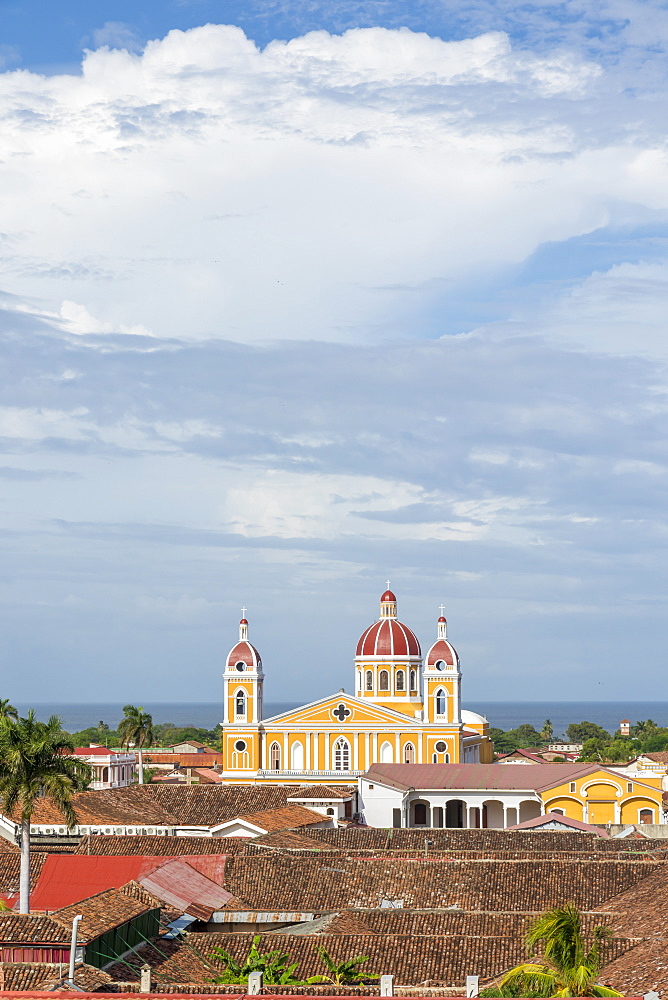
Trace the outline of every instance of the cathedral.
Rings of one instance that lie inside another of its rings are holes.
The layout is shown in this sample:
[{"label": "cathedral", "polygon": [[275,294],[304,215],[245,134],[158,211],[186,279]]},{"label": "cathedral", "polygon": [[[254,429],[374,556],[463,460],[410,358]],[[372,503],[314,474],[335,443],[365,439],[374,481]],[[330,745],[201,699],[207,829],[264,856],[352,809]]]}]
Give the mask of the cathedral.
[{"label": "cathedral", "polygon": [[446,617],[438,617],[436,638],[424,658],[416,634],[397,618],[397,600],[389,588],[381,597],[379,618],[360,635],[354,661],[354,695],[341,692],[269,718],[263,716],[263,668],[260,654],[250,642],[246,617],[240,619],[239,638],[227,657],[224,675],[224,714],[222,752],[223,780],[236,783],[298,783],[349,784],[375,763],[487,763],[494,758],[488,723],[481,715],[461,709],[459,656],[447,637]]}]

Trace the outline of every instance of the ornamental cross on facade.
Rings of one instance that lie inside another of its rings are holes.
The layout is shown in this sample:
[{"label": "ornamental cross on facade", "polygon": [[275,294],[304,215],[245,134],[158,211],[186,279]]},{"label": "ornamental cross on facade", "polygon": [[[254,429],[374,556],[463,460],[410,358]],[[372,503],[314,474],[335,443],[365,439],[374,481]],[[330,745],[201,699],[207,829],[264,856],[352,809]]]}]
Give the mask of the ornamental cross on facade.
[{"label": "ornamental cross on facade", "polygon": [[333,715],[337,718],[340,723],[342,723],[352,714],[350,709],[347,708],[345,704],[341,703],[337,707],[333,712]]}]

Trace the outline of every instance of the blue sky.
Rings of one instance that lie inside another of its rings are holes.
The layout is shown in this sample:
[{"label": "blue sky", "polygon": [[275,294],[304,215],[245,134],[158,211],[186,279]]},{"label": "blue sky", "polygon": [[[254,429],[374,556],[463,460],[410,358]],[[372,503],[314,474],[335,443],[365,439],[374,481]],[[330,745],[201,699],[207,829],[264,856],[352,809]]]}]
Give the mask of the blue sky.
[{"label": "blue sky", "polygon": [[351,684],[354,642],[373,617],[388,575],[399,597],[401,616],[429,646],[442,601],[463,663],[465,699],[664,699],[666,572],[668,229],[667,81],[668,3],[614,0],[519,3],[383,0],[181,3],[1,4],[0,112],[3,124],[0,254],[0,655],[7,696],[20,700],[199,701],[220,697],[220,671],[244,603],[266,667],[269,701],[310,699]]}]

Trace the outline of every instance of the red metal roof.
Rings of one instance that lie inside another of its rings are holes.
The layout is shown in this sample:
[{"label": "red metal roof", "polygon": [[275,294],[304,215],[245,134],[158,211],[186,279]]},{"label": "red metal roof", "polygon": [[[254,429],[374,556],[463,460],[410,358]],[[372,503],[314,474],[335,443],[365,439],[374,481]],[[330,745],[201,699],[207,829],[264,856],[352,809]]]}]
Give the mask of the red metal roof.
[{"label": "red metal roof", "polygon": [[600,765],[587,763],[573,764],[480,764],[465,763],[459,764],[372,764],[364,778],[402,789],[450,789],[471,790],[476,789],[541,790],[602,769]]},{"label": "red metal roof", "polygon": [[140,877],[138,881],[149,892],[182,912],[187,912],[201,919],[209,920],[214,911],[223,907],[232,897],[230,893],[182,858],[168,858],[158,867]]},{"label": "red metal roof", "polygon": [[110,888],[119,888],[132,880],[139,881],[140,877],[164,862],[164,857],[84,855],[68,855],[50,854],[47,858],[34,890],[31,895],[31,906],[32,910],[51,911],[73,904]]},{"label": "red metal roof", "polygon": [[106,747],[98,746],[94,746],[92,747],[78,747],[74,749],[74,753],[78,755],[83,755],[90,756],[97,755],[110,756],[116,752]]},{"label": "red metal roof", "polygon": [[386,656],[390,657],[421,656],[419,641],[410,628],[394,618],[387,618],[377,621],[367,628],[360,638],[357,647],[356,656]]},{"label": "red metal roof", "polygon": [[161,863],[165,858],[136,856],[80,856],[55,854],[48,856],[31,897],[32,910],[56,910],[84,899],[110,888],[118,888]]}]

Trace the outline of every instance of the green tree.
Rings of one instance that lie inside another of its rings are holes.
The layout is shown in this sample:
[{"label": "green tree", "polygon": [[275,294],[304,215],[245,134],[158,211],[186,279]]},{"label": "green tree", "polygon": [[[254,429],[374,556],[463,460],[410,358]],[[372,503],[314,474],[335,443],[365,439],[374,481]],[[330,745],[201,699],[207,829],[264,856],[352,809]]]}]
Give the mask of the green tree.
[{"label": "green tree", "polygon": [[540,737],[543,742],[548,743],[553,742],[553,737],[554,731],[553,726],[550,720],[546,719],[544,723],[540,732]]},{"label": "green tree", "polygon": [[336,986],[345,985],[362,984],[379,979],[379,975],[362,972],[359,967],[368,961],[368,956],[358,956],[338,962],[331,956],[323,946],[316,945],[316,950],[329,974],[324,977],[318,977],[320,981],[329,982]]},{"label": "green tree", "polygon": [[259,950],[260,935],[253,937],[252,944],[246,957],[238,961],[227,951],[217,946],[211,954],[211,958],[223,963],[224,972],[210,981],[216,984],[244,984],[251,972],[263,972],[264,985],[300,985],[320,981],[320,976],[307,981],[301,980],[294,975],[298,962],[290,964],[289,954],[276,949],[262,954]]},{"label": "green tree", "polygon": [[640,749],[644,752],[659,752],[668,749],[668,733],[664,730],[659,730],[658,732],[645,738],[640,741]]},{"label": "green tree", "polygon": [[16,720],[18,717],[18,710],[10,703],[9,699],[0,699],[0,719],[8,718]]},{"label": "green tree", "polygon": [[638,721],[635,725],[631,727],[631,732],[634,737],[642,739],[655,735],[660,727],[652,719],[642,721]]},{"label": "green tree", "polygon": [[601,726],[592,722],[584,721],[580,723],[573,723],[568,726],[566,733],[568,742],[573,743],[584,743],[588,740],[593,738],[600,739],[606,742],[611,742],[611,735]]},{"label": "green tree", "polygon": [[514,732],[516,733],[521,742],[522,748],[537,746],[541,741],[541,736],[533,725],[525,723],[518,726]]},{"label": "green tree", "polygon": [[481,992],[481,996],[502,997],[619,997],[621,994],[597,982],[603,961],[601,942],[610,935],[607,928],[600,926],[593,928],[593,942],[588,948],[582,932],[580,913],[573,904],[569,903],[542,914],[531,926],[524,941],[530,958],[534,958],[536,946],[542,943],[542,961],[524,963],[506,972],[490,987]]},{"label": "green tree", "polygon": [[144,785],[143,748],[152,746],[153,740],[153,729],[152,716],[143,710],[143,706],[126,705],[123,709],[124,717],[119,724],[118,731],[123,745],[129,749],[131,744],[138,750],[139,772],[139,783]]},{"label": "green tree", "polygon": [[34,711],[30,710],[25,718],[14,719],[6,717],[0,720],[0,794],[3,804],[3,812],[8,815],[18,811],[20,826],[20,888],[19,913],[30,913],[30,823],[37,801],[42,798],[49,798],[56,806],[70,828],[76,824],[77,818],[72,802],[74,792],[85,788],[90,778],[90,768],[85,762],[68,755],[74,748],[71,738],[62,731],[60,719],[53,714],[46,723],[35,721]]}]

